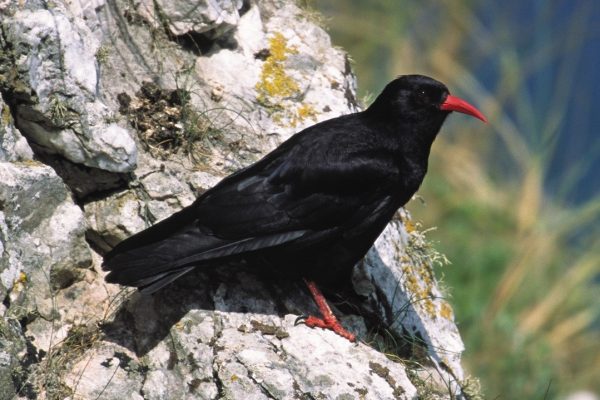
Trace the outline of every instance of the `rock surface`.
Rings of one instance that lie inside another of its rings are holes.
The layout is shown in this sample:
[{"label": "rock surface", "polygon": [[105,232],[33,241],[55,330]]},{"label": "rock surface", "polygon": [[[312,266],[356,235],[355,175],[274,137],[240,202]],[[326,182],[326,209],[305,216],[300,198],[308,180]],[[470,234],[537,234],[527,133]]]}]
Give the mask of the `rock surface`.
[{"label": "rock surface", "polygon": [[293,324],[297,315],[317,312],[301,283],[272,281],[240,265],[193,273],[151,297],[104,282],[100,255],[125,238],[183,208],[227,174],[254,161],[298,130],[321,120],[358,110],[354,79],[345,53],[332,47],[328,34],[292,1],[214,0],[195,2],[80,0],[46,2],[0,2],[0,297],[0,398],[147,399],[201,398],[206,399],[393,399],[467,397],[472,393],[459,362],[463,346],[449,305],[444,299],[431,272],[436,256],[404,212],[387,228],[364,261],[357,266],[349,293],[329,293],[344,324],[359,335],[361,342],[353,345],[331,332]]},{"label": "rock surface", "polygon": [[49,152],[56,152],[73,162],[114,172],[125,172],[134,169],[136,161],[136,145],[126,130],[111,122],[111,114],[99,95],[97,89],[99,79],[96,56],[100,44],[82,20],[69,18],[68,10],[58,2],[53,9],[17,7],[12,16],[2,20],[3,40],[3,50],[1,60],[9,86],[6,90],[16,122],[32,141]]}]

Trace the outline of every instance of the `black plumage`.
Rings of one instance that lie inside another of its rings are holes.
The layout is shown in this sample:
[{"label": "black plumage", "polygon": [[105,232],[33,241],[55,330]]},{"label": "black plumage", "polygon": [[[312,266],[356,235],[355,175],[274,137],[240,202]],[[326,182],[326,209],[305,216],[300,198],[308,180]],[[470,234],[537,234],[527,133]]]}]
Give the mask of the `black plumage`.
[{"label": "black plumage", "polygon": [[485,120],[481,113],[467,103],[449,94],[447,88],[439,82],[425,76],[412,75],[400,77],[388,84],[372,105],[364,111],[339,117],[316,124],[298,133],[256,163],[229,176],[199,197],[193,204],[168,218],[120,243],[104,257],[103,269],[110,271],[106,281],[136,287],[148,292],[157,290],[193,268],[218,265],[234,259],[243,258],[258,260],[280,274],[327,283],[345,281],[354,265],[363,257],[399,207],[403,206],[418,189],[426,173],[431,145],[450,111],[463,112]]}]

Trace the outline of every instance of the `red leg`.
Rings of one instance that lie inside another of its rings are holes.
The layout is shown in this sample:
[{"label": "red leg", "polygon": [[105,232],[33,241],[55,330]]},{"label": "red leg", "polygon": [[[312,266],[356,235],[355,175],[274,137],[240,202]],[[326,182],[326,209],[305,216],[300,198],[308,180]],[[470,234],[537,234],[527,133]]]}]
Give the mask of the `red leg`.
[{"label": "red leg", "polygon": [[308,316],[304,321],[305,325],[312,327],[317,327],[325,329],[329,329],[352,342],[356,341],[356,336],[345,329],[342,326],[337,319],[328,305],[323,295],[317,286],[315,282],[305,279],[305,282],[319,309],[323,319],[312,316]]}]

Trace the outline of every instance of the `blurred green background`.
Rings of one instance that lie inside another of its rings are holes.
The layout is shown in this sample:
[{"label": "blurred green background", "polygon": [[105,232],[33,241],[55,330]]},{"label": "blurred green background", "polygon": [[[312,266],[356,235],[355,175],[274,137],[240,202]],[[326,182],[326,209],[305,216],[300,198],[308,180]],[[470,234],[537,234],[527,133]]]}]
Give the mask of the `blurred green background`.
[{"label": "blurred green background", "polygon": [[428,235],[453,264],[437,270],[452,302],[465,344],[464,364],[469,373],[480,378],[487,399],[542,399],[563,398],[580,389],[600,394],[600,139],[600,1],[435,0],[306,0],[303,5],[321,12],[334,43],[350,53],[358,78],[360,95],[366,105],[395,76],[408,73],[428,74],[446,83],[451,91],[479,107],[491,122],[487,125],[458,114],[450,117],[434,146],[429,173],[419,194],[424,201],[412,201],[407,208],[425,226],[439,228]]}]

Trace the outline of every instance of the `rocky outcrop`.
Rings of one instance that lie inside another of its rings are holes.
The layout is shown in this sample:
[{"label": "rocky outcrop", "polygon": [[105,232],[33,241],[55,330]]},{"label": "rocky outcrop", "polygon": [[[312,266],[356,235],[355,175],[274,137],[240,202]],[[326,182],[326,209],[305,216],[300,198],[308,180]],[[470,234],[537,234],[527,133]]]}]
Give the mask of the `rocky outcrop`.
[{"label": "rocky outcrop", "polygon": [[431,271],[437,257],[404,211],[385,231],[355,273],[349,292],[329,294],[344,324],[359,335],[360,344],[352,344],[330,332],[294,324],[297,315],[317,311],[301,283],[275,282],[240,265],[196,272],[151,296],[104,283],[100,256],[119,241],[190,204],[200,194],[229,173],[256,160],[292,134],[321,120],[358,110],[354,80],[346,54],[332,46],[328,34],[292,1],[161,1],[81,0],[72,2],[0,2],[0,286],[0,398],[170,399],[179,398],[285,399],[294,398],[368,399],[473,397],[473,386],[465,379],[459,360],[463,348],[449,304],[444,300]]}]

